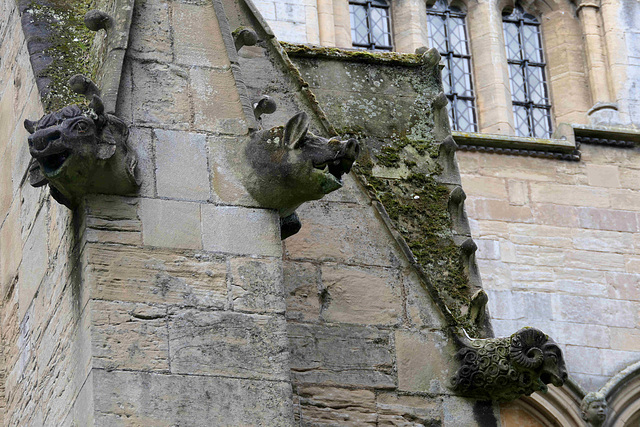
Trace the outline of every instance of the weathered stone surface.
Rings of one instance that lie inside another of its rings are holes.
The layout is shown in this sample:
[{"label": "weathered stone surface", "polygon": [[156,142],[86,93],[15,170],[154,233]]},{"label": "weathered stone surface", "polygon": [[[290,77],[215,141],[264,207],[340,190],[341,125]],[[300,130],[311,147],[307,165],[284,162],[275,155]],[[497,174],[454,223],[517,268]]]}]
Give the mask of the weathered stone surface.
[{"label": "weathered stone surface", "polygon": [[321,313],[324,320],[331,322],[390,325],[400,323],[402,314],[401,282],[395,271],[390,269],[370,268],[366,269],[358,268],[334,267],[322,267],[322,290],[323,308]]},{"label": "weathered stone surface", "polygon": [[634,212],[608,209],[586,208],[578,208],[579,221],[582,228],[628,232],[635,232],[639,231],[638,213]]},{"label": "weathered stone surface", "polygon": [[302,386],[297,389],[301,414],[301,424],[307,426],[333,425],[350,426],[376,426],[378,416],[376,412],[376,397],[374,392],[369,390],[354,390],[330,387]]},{"label": "weathered stone surface", "polygon": [[553,309],[555,319],[572,322],[593,324],[606,326],[629,327],[629,328],[636,327],[638,320],[638,312],[636,304],[628,301],[612,300],[602,298],[567,295],[560,294],[553,297],[554,302]]},{"label": "weathered stone surface", "polygon": [[251,315],[231,312],[205,311],[193,309],[182,310],[172,308],[170,312],[169,329],[169,340],[171,372],[177,374],[197,374],[284,381],[289,379],[288,362],[289,352],[285,322],[283,316]]},{"label": "weathered stone surface", "polygon": [[435,304],[418,275],[413,271],[405,271],[403,277],[404,287],[406,295],[406,311],[409,319],[417,328],[438,328],[442,327],[444,323],[443,316],[439,308]]},{"label": "weathered stone surface", "polygon": [[169,427],[185,423],[185,416],[189,417],[189,425],[267,425],[276,427],[293,425],[290,385],[284,382],[270,381],[257,381],[232,378],[172,375],[162,375],[150,373],[93,370],[93,384],[102,384],[95,392],[95,425],[107,427],[136,424]]},{"label": "weathered stone surface", "polygon": [[442,425],[443,414],[442,403],[439,399],[435,399],[430,397],[414,396],[408,396],[390,392],[377,394],[376,404],[378,416],[378,426],[438,426]]},{"label": "weathered stone surface", "polygon": [[47,245],[47,236],[45,220],[45,212],[41,211],[32,230],[28,237],[23,250],[23,254],[30,254],[23,258],[20,267],[18,283],[18,293],[20,302],[19,319],[23,318],[47,270],[49,263],[49,257]]},{"label": "weathered stone surface", "polygon": [[90,302],[91,322],[92,367],[110,370],[162,371],[167,372],[169,368],[169,362],[168,315],[166,307],[137,303],[128,303],[94,300]]},{"label": "weathered stone surface", "polygon": [[230,261],[231,271],[231,292],[233,309],[239,311],[258,312],[268,312],[285,313],[285,303],[282,279],[282,269],[280,260],[264,260],[245,258],[235,258]]},{"label": "weathered stone surface", "polygon": [[283,273],[286,301],[286,315],[288,319],[311,321],[317,320],[320,314],[322,293],[319,289],[320,277],[320,272],[318,267],[311,263],[295,262],[283,262]]},{"label": "weathered stone surface", "polygon": [[116,249],[109,246],[93,244],[86,249],[89,263],[86,279],[87,286],[91,286],[93,298],[144,303],[161,303],[188,306],[208,307],[221,309],[227,306],[226,264],[224,260],[203,254],[177,253],[165,250],[120,247]]},{"label": "weathered stone surface", "polygon": [[188,66],[225,67],[231,67],[224,45],[217,18],[212,4],[187,4],[178,2],[174,4],[172,18],[174,43],[177,63]]},{"label": "weathered stone surface", "polygon": [[143,231],[143,241],[144,245],[163,247],[185,249],[202,249],[201,220],[201,205],[197,203],[188,203],[165,200],[144,198],[140,200],[140,210],[139,214],[142,221]]},{"label": "weathered stone surface", "polygon": [[19,222],[19,207],[17,203],[12,206],[0,229],[0,295],[5,296],[8,290],[9,285],[14,279],[20,265],[22,254],[22,242]]},{"label": "weathered stone surface", "polygon": [[138,203],[137,199],[131,199],[115,196],[94,195],[86,198],[84,207],[86,217],[85,221],[87,227],[85,233],[85,239],[89,242],[112,243],[131,245],[141,245],[143,241],[142,234],[142,223],[138,215]]},{"label": "weathered stone surface", "polygon": [[174,65],[154,62],[137,62],[133,61],[133,82],[136,89],[135,94],[132,98],[132,106],[133,118],[136,123],[154,125],[161,124],[171,129],[187,129],[191,121],[191,110],[188,91],[188,73],[181,68]]},{"label": "weathered stone surface", "polygon": [[200,200],[205,201],[210,199],[210,191],[206,144],[206,135],[157,129],[154,131],[155,139],[156,183],[158,196],[176,199]]},{"label": "weathered stone surface", "polygon": [[291,355],[291,375],[298,384],[311,383],[338,384],[345,386],[363,386],[381,388],[395,388],[395,375],[392,358],[391,338],[389,332],[370,327],[351,326],[343,325],[339,326],[299,324],[291,323],[287,324]]},{"label": "weathered stone surface", "polygon": [[282,253],[278,215],[271,210],[226,206],[202,205],[202,237],[205,250],[210,251],[237,254],[252,254],[265,256],[280,257]]},{"label": "weathered stone surface", "polygon": [[398,390],[403,391],[436,393],[446,391],[449,384],[449,378],[453,375],[455,368],[453,356],[455,351],[451,343],[447,343],[444,333],[437,331],[424,331],[420,332],[398,331],[395,334],[396,360],[398,372]]},{"label": "weathered stone surface", "polygon": [[287,254],[293,259],[312,259],[320,261],[333,261],[350,264],[386,266],[392,266],[394,257],[390,239],[381,233],[375,232],[365,233],[355,232],[362,229],[382,231],[382,225],[374,215],[372,208],[348,204],[338,204],[319,202],[310,202],[300,207],[297,212],[303,225],[299,233],[291,237],[284,242]]},{"label": "weathered stone surface", "polygon": [[588,185],[596,187],[600,187],[617,188],[621,187],[620,180],[619,167],[612,165],[604,165],[586,164],[586,173],[588,180]]},{"label": "weathered stone surface", "polygon": [[135,4],[132,20],[129,47],[129,54],[137,58],[144,59],[151,59],[159,61],[170,62],[172,59],[172,49],[171,32],[169,16],[169,2],[163,0],[157,1],[145,0]]}]

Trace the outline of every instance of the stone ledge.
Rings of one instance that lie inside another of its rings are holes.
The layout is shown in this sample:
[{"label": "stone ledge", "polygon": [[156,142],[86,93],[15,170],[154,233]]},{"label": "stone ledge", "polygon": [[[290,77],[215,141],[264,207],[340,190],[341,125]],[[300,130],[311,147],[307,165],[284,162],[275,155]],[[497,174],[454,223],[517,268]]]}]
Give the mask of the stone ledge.
[{"label": "stone ledge", "polygon": [[575,135],[575,139],[578,146],[582,143],[613,146],[618,147],[632,148],[638,143],[640,143],[640,129],[621,128],[601,126],[583,125],[572,124],[573,131]]},{"label": "stone ledge", "polygon": [[[327,47],[305,44],[295,44],[280,41],[280,44],[288,55],[295,57],[327,58],[337,60],[394,65],[400,65],[414,67],[428,65],[430,56],[426,55],[401,53],[395,52],[380,52],[378,51],[374,52],[366,50]],[[435,64],[440,63],[437,60]]]},{"label": "stone ledge", "polygon": [[452,134],[460,150],[467,151],[475,151],[491,153],[520,155],[576,161],[580,160],[580,153],[577,149],[576,144],[569,139],[544,139],[525,137],[478,133],[453,131]]}]

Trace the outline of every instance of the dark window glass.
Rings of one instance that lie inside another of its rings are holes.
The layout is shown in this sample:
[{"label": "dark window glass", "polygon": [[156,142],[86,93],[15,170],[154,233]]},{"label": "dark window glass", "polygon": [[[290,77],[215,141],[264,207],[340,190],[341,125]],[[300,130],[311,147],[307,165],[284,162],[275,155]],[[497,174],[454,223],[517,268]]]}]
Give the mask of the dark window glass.
[{"label": "dark window glass", "polygon": [[356,0],[349,1],[352,39],[352,43],[354,47],[363,49],[376,50],[392,50],[390,21],[389,12],[389,6],[385,0],[368,0],[364,1]]},{"label": "dark window glass", "polygon": [[456,7],[450,7],[445,0],[437,0],[435,4],[427,8],[427,13],[430,45],[440,51],[445,67],[442,74],[444,90],[449,100],[448,109],[453,130],[477,132],[477,124],[474,93],[472,81],[471,60],[466,28],[465,13]]},{"label": "dark window glass", "polygon": [[545,73],[545,63],[543,54],[539,21],[533,16],[525,12],[520,6],[516,6],[512,13],[503,15],[503,25],[510,80],[516,134],[520,136],[543,138],[549,138],[552,132],[551,111]]}]

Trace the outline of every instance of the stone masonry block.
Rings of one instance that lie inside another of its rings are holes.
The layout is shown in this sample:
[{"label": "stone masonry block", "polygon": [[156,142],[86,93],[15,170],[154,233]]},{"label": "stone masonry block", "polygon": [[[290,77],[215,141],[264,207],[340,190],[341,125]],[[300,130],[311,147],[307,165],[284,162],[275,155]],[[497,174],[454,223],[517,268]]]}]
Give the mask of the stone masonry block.
[{"label": "stone masonry block", "polygon": [[275,4],[273,1],[257,0],[254,3],[256,7],[260,12],[264,19],[272,21],[276,20]]},{"label": "stone masonry block", "polygon": [[177,199],[201,200],[205,201],[210,199],[210,183],[207,158],[206,138],[205,134],[199,134],[155,129],[156,184],[158,196]]},{"label": "stone masonry block", "polygon": [[320,272],[318,267],[311,263],[293,262],[285,262],[283,264],[283,275],[286,299],[286,315],[288,319],[312,321],[318,320],[320,314],[321,304],[321,293],[319,289],[320,276]]},{"label": "stone masonry block", "polygon": [[612,253],[607,253],[601,252],[596,254],[596,253],[590,251],[574,250],[567,253],[565,259],[565,266],[570,268],[587,269],[603,271],[625,271],[625,255]]},{"label": "stone masonry block", "polygon": [[545,203],[533,203],[532,207],[535,223],[539,224],[552,225],[562,227],[579,227],[578,211],[578,207],[558,205]]},{"label": "stone masonry block", "polygon": [[235,80],[230,69],[221,70],[197,67],[192,67],[189,72],[191,82],[190,89],[190,94],[194,102],[194,125],[196,129],[205,131],[236,135],[244,135],[247,131],[247,125]]},{"label": "stone masonry block", "polygon": [[231,269],[231,290],[233,309],[245,312],[268,312],[285,313],[285,306],[281,261],[270,259],[263,260],[248,258],[235,258],[230,261]]},{"label": "stone masonry block", "polygon": [[122,424],[125,419],[137,418],[146,425],[155,426],[168,426],[184,424],[188,412],[190,424],[199,426],[212,425],[267,425],[275,427],[292,426],[293,410],[291,402],[291,386],[285,382],[259,381],[230,378],[174,375],[163,375],[139,372],[107,371],[95,369],[93,372],[95,416],[95,427],[109,427]]},{"label": "stone masonry block", "polygon": [[414,423],[425,426],[436,425],[441,425],[443,414],[441,400],[430,397],[401,395],[393,392],[382,392],[377,394],[377,399],[376,404],[377,408],[379,425],[399,426],[404,425],[410,425]]},{"label": "stone masonry block", "polygon": [[135,123],[166,127],[173,129],[188,129],[191,122],[191,109],[188,89],[188,73],[183,69],[175,65],[152,62],[141,62],[133,61],[132,68],[135,96],[132,96],[132,102],[133,118]]},{"label": "stone masonry block", "polygon": [[344,325],[339,326],[300,324],[289,322],[288,329],[291,373],[294,381],[299,384],[312,383],[329,383],[333,385],[374,387],[379,388],[396,388],[390,333],[371,327],[350,326]]},{"label": "stone masonry block", "polygon": [[276,11],[276,19],[279,21],[295,22],[300,23],[305,23],[305,19],[306,15],[305,6],[300,4],[290,3],[282,3],[278,2],[275,3]]},{"label": "stone masonry block", "polygon": [[622,351],[611,349],[605,349],[601,350],[601,356],[602,364],[600,365],[602,369],[602,374],[610,377],[616,374],[631,364],[638,362],[638,356],[637,347],[632,351]]},{"label": "stone masonry block", "polygon": [[301,425],[319,425],[364,426],[377,426],[376,396],[372,390],[353,390],[333,387],[301,386],[296,390],[300,400],[301,420]]},{"label": "stone masonry block", "polygon": [[622,189],[620,190],[611,190],[610,193],[611,203],[611,207],[615,209],[624,210],[640,211],[640,191]]},{"label": "stone masonry block", "polygon": [[169,1],[163,0],[156,1],[152,0],[143,0],[135,3],[134,11],[132,20],[129,47],[129,54],[140,59],[150,59],[162,62],[171,62],[173,56],[172,49],[171,30],[169,18]]},{"label": "stone masonry block", "polygon": [[616,328],[612,327],[609,328],[610,334],[610,345],[611,349],[618,350],[637,352],[640,347],[640,332],[638,329],[624,328]]},{"label": "stone masonry block", "polygon": [[213,201],[231,205],[239,205],[249,207],[259,207],[259,205],[248,193],[235,172],[242,163],[244,156],[242,152],[242,145],[238,143],[237,138],[230,136],[210,136],[208,139],[208,147],[211,178],[211,186],[213,190]]},{"label": "stone masonry block", "polygon": [[609,298],[636,301],[640,301],[640,278],[637,274],[633,274],[614,272],[606,272],[605,275]]},{"label": "stone masonry block", "polygon": [[508,196],[507,190],[505,184],[505,180],[500,178],[487,177],[475,175],[470,175],[462,174],[461,177],[463,189],[470,195],[473,195],[474,198],[488,198],[506,200]]},{"label": "stone masonry block", "polygon": [[390,269],[375,268],[371,267],[367,269],[339,266],[322,267],[322,289],[321,293],[323,302],[322,318],[329,322],[367,324],[392,325],[401,321],[403,310],[401,283],[395,271]]},{"label": "stone masonry block", "polygon": [[396,331],[395,335],[396,355],[396,360],[398,372],[398,389],[402,391],[417,392],[429,392],[436,393],[448,390],[448,385],[450,381],[450,377],[454,374],[457,364],[454,358],[455,350],[452,345],[447,339],[445,334],[440,331],[424,331],[420,332]]},{"label": "stone masonry block", "polygon": [[143,228],[143,244],[151,246],[166,247],[186,249],[202,249],[201,224],[201,213],[200,204],[156,199],[140,199],[140,216]]},{"label": "stone masonry block", "polygon": [[581,250],[586,250],[596,252],[629,253],[635,253],[633,235],[629,233],[611,231],[591,230],[578,230],[573,240],[574,247]]},{"label": "stone masonry block", "polygon": [[204,307],[220,309],[226,308],[227,302],[226,264],[224,260],[204,254],[195,254],[146,248],[113,247],[104,245],[92,244],[86,249],[89,266],[85,280],[92,290],[92,297],[108,300]]},{"label": "stone masonry block", "polygon": [[191,374],[260,379],[274,381],[285,381],[289,379],[288,358],[289,352],[285,317],[274,315],[262,315],[188,309],[184,310],[173,308],[170,310],[169,331],[169,340],[171,372],[177,374]]},{"label": "stone masonry block", "polygon": [[24,247],[23,254],[28,254],[24,256],[20,265],[18,284],[19,306],[19,319],[23,318],[37,291],[40,284],[46,273],[49,263],[49,257],[47,245],[47,232],[45,218],[45,212],[43,209],[38,216],[32,230],[28,237]]},{"label": "stone masonry block", "polygon": [[276,212],[271,210],[224,206],[202,205],[202,224],[204,249],[209,251],[248,255],[280,257],[282,253],[282,246],[280,237],[279,218]]},{"label": "stone masonry block", "polygon": [[555,321],[551,323],[551,329],[544,331],[552,336],[556,342],[570,345],[583,346],[587,345],[591,347],[604,348],[610,348],[612,341],[611,333],[614,328],[600,325],[562,322]]},{"label": "stone masonry block", "polygon": [[14,280],[19,268],[22,256],[22,243],[19,220],[19,204],[15,203],[5,218],[0,230],[0,296],[4,298],[9,288],[10,283]]},{"label": "stone masonry block", "polygon": [[557,294],[553,296],[553,310],[555,319],[571,322],[620,327],[635,328],[638,322],[638,313],[637,304],[633,302],[607,299],[594,297],[587,297]]},{"label": "stone masonry block", "polygon": [[602,357],[602,349],[591,347],[567,345],[564,355],[565,354],[566,365],[569,371],[570,375],[574,373],[593,374],[597,375],[601,374],[603,362]]},{"label": "stone masonry block", "polygon": [[610,206],[609,198],[609,194],[606,189],[572,185],[566,185],[547,183],[536,183],[534,182],[530,184],[531,188],[531,198],[533,202],[544,203],[551,203],[563,205],[582,206],[587,206],[599,208],[606,208]]},{"label": "stone masonry block", "polygon": [[510,241],[517,245],[530,245],[559,248],[571,248],[576,231],[570,228],[551,226],[536,224],[528,224],[512,223],[508,226],[510,234]]},{"label": "stone masonry block", "polygon": [[500,242],[495,240],[481,239],[474,240],[479,248],[476,253],[476,257],[480,259],[488,259],[497,260],[501,258],[500,253]]},{"label": "stone masonry block", "polygon": [[107,301],[93,300],[90,304],[92,326],[91,331],[91,338],[93,367],[111,370],[159,371],[168,372],[169,368],[169,343],[167,325],[168,315],[166,307],[137,303],[111,302]]},{"label": "stone masonry block", "polygon": [[580,223],[580,227],[590,229],[595,229],[616,231],[625,232],[636,232],[640,230],[638,213],[626,211],[608,209],[586,208],[578,208],[578,214]]},{"label": "stone masonry block", "polygon": [[533,216],[530,208],[525,206],[516,206],[510,205],[507,201],[487,199],[476,199],[468,203],[469,212],[469,216],[477,219],[496,220],[519,222],[523,222],[528,223],[533,222]]},{"label": "stone masonry block", "polygon": [[406,296],[406,311],[412,326],[419,328],[439,328],[444,327],[443,315],[429,294],[422,281],[416,273],[412,269],[403,275],[403,279]]},{"label": "stone masonry block", "polygon": [[213,6],[209,1],[202,4],[189,4],[173,2],[173,27],[176,62],[181,65],[190,66],[223,67],[227,68],[231,65],[224,45],[223,38]]},{"label": "stone masonry block", "polygon": [[302,228],[299,233],[289,238],[285,242],[286,250],[290,258],[314,259],[320,261],[333,261],[351,264],[386,266],[392,266],[394,257],[393,250],[393,243],[383,230],[383,226],[373,212],[373,208],[341,203],[310,202],[301,206],[297,211],[302,223]]},{"label": "stone masonry block", "polygon": [[619,170],[618,166],[607,165],[586,164],[586,172],[589,185],[596,187],[619,188],[621,187]]}]

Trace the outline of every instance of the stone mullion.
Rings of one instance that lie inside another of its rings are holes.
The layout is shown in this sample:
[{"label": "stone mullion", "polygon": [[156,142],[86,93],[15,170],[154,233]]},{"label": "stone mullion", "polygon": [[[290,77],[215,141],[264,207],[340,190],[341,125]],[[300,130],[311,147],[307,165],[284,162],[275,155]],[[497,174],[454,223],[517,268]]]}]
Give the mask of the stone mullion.
[{"label": "stone mullion", "polygon": [[334,14],[334,9],[333,0],[317,0],[318,20],[319,28],[320,42],[321,46],[336,47],[336,36]]},{"label": "stone mullion", "polygon": [[428,29],[426,7],[425,1],[419,0],[399,0],[391,3],[393,42],[396,51],[406,53],[414,53],[417,48],[429,46]]}]

